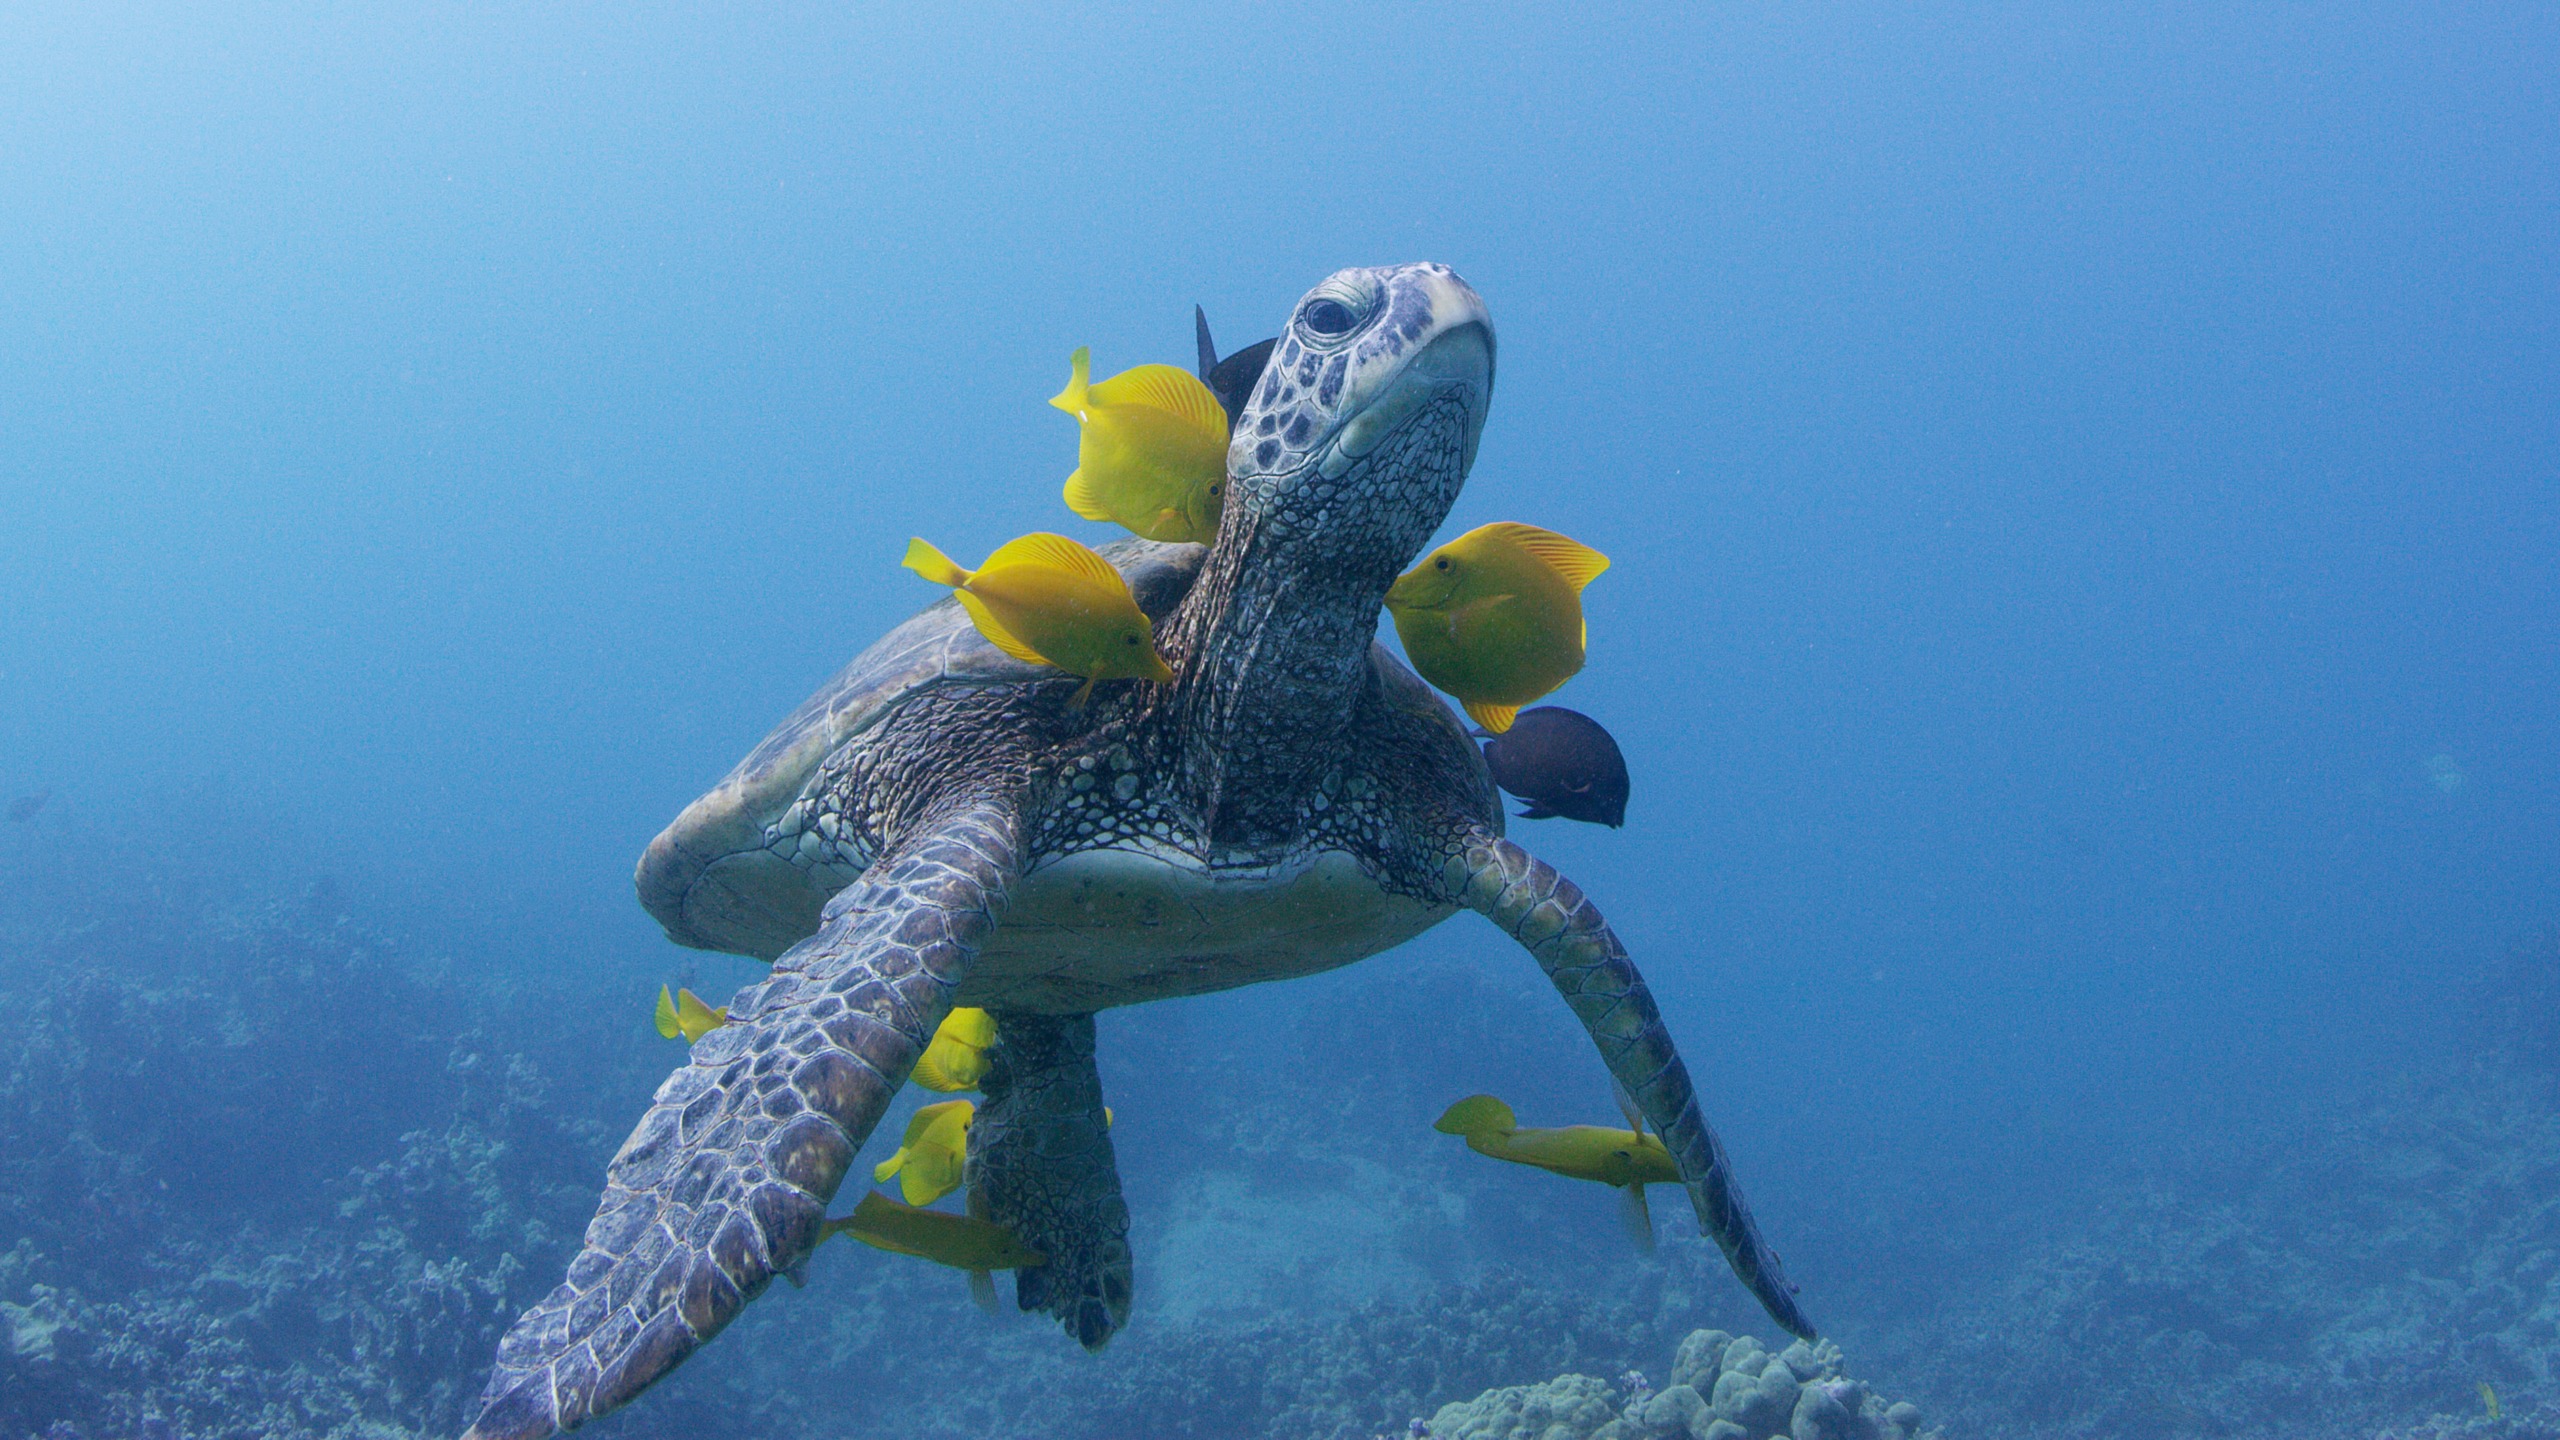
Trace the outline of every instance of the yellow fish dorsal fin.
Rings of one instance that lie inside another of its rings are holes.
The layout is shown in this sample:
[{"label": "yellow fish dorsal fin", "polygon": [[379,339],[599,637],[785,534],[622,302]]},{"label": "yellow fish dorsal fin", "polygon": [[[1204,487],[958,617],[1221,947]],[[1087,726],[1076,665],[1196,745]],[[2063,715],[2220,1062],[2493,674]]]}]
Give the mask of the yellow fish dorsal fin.
[{"label": "yellow fish dorsal fin", "polygon": [[662,984],[655,1011],[655,1025],[658,1032],[663,1038],[674,1039],[682,1035],[671,990]]},{"label": "yellow fish dorsal fin", "polygon": [[1566,536],[1534,526],[1513,522],[1497,522],[1482,527],[1475,533],[1518,546],[1552,567],[1578,591],[1608,568],[1610,561],[1605,555]]},{"label": "yellow fish dorsal fin", "polygon": [[971,572],[959,566],[927,541],[915,536],[911,541],[902,563],[905,567],[934,582],[956,588],[965,586],[971,578]]},{"label": "yellow fish dorsal fin", "polygon": [[1016,566],[1037,566],[1052,569],[1124,595],[1129,594],[1127,584],[1116,569],[1097,552],[1071,538],[1048,532],[1031,532],[1008,542],[990,555],[982,570]]},{"label": "yellow fish dorsal fin", "polygon": [[976,595],[964,588],[958,588],[954,593],[982,636],[1007,655],[1031,664],[1054,665],[1052,661],[1014,636]]},{"label": "yellow fish dorsal fin", "polygon": [[1490,1095],[1479,1094],[1465,1098],[1449,1107],[1433,1126],[1440,1133],[1465,1136],[1486,1133],[1506,1132],[1517,1128],[1515,1115],[1507,1104]]},{"label": "yellow fish dorsal fin", "polygon": [[1228,417],[1212,391],[1190,372],[1166,364],[1145,364],[1130,369],[1090,388],[1090,403],[1109,407],[1142,406],[1167,412],[1204,433],[1223,438],[1226,433]]},{"label": "yellow fish dorsal fin", "polygon": [[1071,355],[1071,376],[1066,388],[1048,402],[1053,406],[1082,419],[1089,406],[1088,394],[1089,390],[1090,354],[1089,347],[1078,347]]},{"label": "yellow fish dorsal fin", "polygon": [[1495,735],[1504,734],[1511,728],[1517,715],[1518,707],[1470,700],[1461,702],[1466,713],[1486,731]]}]

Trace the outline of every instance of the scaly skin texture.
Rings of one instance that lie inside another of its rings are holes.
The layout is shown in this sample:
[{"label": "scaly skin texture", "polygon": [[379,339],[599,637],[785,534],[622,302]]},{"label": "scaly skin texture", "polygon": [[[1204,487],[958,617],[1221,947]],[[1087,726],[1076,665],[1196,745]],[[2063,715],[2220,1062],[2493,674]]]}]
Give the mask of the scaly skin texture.
[{"label": "scaly skin texture", "polygon": [[609,1167],[603,1200],[564,1283],[517,1322],[501,1344],[478,1421],[468,1434],[478,1440],[532,1440],[618,1407],[720,1330],[778,1274],[798,1266],[814,1247],[828,1201],[943,1016],[972,955],[991,931],[1018,870],[1016,812],[1008,800],[953,803],[829,904],[819,932],[781,957],[770,976],[733,1000],[729,1023],[698,1041]]},{"label": "scaly skin texture", "polygon": [[1631,1096],[1678,1166],[1703,1230],[1720,1245],[1735,1273],[1779,1325],[1807,1340],[1817,1338],[1782,1271],[1778,1257],[1761,1238],[1721,1145],[1703,1117],[1690,1079],[1644,980],[1599,911],[1571,880],[1498,833],[1478,830],[1465,835],[1443,871],[1453,898],[1484,915],[1527,948],[1590,1034],[1614,1080]]},{"label": "scaly skin texture", "polygon": [[[1447,708],[1372,642],[1384,591],[1450,512],[1471,462],[1493,383],[1493,339],[1480,299],[1445,266],[1338,271],[1300,302],[1234,432],[1221,534],[1197,566],[1154,564],[1171,685],[1108,681],[1075,706],[1076,677],[936,659],[930,685],[904,650],[883,661],[885,693],[852,688],[826,698],[860,716],[787,799],[757,770],[644,859],[641,889],[676,939],[780,954],[773,976],[733,1000],[730,1025],[703,1039],[614,1162],[601,1208],[567,1280],[503,1340],[475,1438],[531,1440],[613,1409],[674,1365],[810,1249],[827,1201],[950,1004],[994,1011],[1001,1036],[968,1166],[972,1207],[1013,1227],[1051,1261],[1017,1279],[1017,1297],[1095,1347],[1127,1318],[1131,1284],[1126,1226],[1091,1056],[1093,1010],[1306,973],[1375,953],[1468,903],[1490,915],[1535,952],[1680,1162],[1702,1221],[1780,1323],[1810,1333],[1741,1203],[1643,983],[1580,892],[1500,837],[1502,813],[1480,756]],[[730,901],[692,908],[687,888],[723,864]],[[1142,897],[1124,911],[1071,877],[1100,872]],[[767,759],[800,754],[820,715],[804,713]],[[751,793],[781,812],[768,823],[735,811]],[[1211,923],[1242,891],[1253,919]],[[993,935],[1010,891],[1015,931]],[[817,933],[788,945],[813,911]]]},{"label": "scaly skin texture", "polygon": [[1126,1321],[1133,1292],[1133,1259],[1126,1239],[1130,1216],[1122,1196],[1094,1058],[1095,1030],[1092,1016],[1017,1015],[1002,1019],[970,1135],[965,1175],[970,1213],[1007,1226],[1030,1248],[1048,1256],[1046,1264],[1014,1272],[1019,1308],[1053,1314],[1089,1350],[1099,1350]]}]

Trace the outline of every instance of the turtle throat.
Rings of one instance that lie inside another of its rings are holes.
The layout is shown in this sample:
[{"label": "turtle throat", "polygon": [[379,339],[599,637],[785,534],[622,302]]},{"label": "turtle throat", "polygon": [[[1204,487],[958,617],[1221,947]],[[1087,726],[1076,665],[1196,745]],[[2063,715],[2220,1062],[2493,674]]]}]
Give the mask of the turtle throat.
[{"label": "turtle throat", "polygon": [[1321,778],[1344,765],[1343,742],[1376,686],[1370,655],[1384,594],[1445,518],[1463,482],[1470,432],[1468,397],[1453,393],[1418,407],[1391,436],[1359,459],[1272,477],[1231,498],[1218,542],[1169,627],[1166,649],[1179,675],[1172,698],[1182,722],[1182,790],[1211,840],[1246,847],[1282,843],[1301,832]]}]

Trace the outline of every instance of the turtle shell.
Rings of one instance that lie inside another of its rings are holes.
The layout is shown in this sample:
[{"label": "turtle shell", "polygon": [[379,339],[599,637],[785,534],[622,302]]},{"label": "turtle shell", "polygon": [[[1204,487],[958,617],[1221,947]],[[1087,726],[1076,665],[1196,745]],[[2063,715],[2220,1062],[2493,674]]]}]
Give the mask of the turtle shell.
[{"label": "turtle shell", "polygon": [[[869,647],[788,716],[718,784],[686,808],[645,850],[634,878],[641,902],[677,944],[772,959],[814,931],[831,889],[781,848],[799,843],[797,833],[778,839],[779,823],[815,782],[827,757],[919,693],[939,687],[1011,685],[1056,678],[1058,671],[1008,657],[981,636],[955,599],[946,598],[925,608]],[[1156,542],[1132,537],[1101,546],[1099,552],[1127,578],[1142,610],[1159,622],[1188,591],[1208,552],[1205,546]]]}]

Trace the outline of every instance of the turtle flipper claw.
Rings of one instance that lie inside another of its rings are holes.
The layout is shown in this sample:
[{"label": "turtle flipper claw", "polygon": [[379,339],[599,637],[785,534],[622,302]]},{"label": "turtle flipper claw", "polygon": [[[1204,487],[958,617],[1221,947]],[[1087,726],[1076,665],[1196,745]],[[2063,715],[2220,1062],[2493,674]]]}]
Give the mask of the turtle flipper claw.
[{"label": "turtle flipper claw", "polygon": [[479,1440],[538,1440],[624,1405],[730,1322],[777,1275],[797,1267],[817,1244],[826,1204],[943,1015],[1017,870],[1011,807],[966,806],[888,856],[828,905],[819,932],[778,959],[770,976],[735,999],[728,1024],[703,1036],[610,1164],[603,1199],[562,1285],[525,1313],[502,1340],[471,1436]]}]

